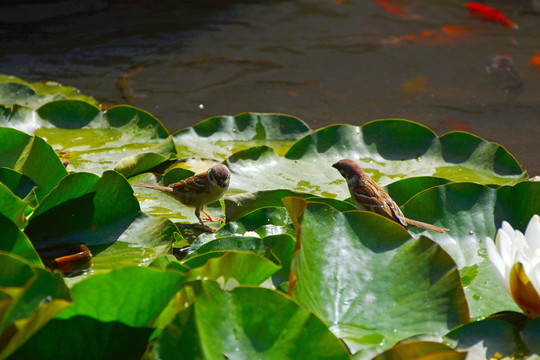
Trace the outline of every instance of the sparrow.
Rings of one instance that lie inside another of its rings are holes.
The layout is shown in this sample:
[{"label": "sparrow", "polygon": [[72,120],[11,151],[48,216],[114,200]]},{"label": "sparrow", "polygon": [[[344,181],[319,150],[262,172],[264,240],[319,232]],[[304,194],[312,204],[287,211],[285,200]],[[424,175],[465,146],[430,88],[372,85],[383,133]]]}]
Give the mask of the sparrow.
[{"label": "sparrow", "polygon": [[349,191],[357,206],[362,206],[371,211],[386,217],[396,222],[405,227],[412,226],[440,233],[450,230],[448,229],[406,218],[403,214],[399,207],[385,191],[374,181],[369,177],[357,163],[349,159],[344,159],[337,162],[333,165],[347,181]]},{"label": "sparrow", "polygon": [[[223,196],[229,187],[230,177],[230,170],[224,165],[220,164],[216,164],[206,172],[200,173],[175,183],[166,186],[162,186],[140,183],[134,183],[133,186],[143,187],[160,190],[170,195],[185,205],[191,207],[195,207],[195,215],[203,227],[207,229],[202,220],[213,222],[224,220],[219,218],[214,219],[202,208],[206,205],[215,202]],[[200,214],[201,210],[208,218],[201,219]]]}]

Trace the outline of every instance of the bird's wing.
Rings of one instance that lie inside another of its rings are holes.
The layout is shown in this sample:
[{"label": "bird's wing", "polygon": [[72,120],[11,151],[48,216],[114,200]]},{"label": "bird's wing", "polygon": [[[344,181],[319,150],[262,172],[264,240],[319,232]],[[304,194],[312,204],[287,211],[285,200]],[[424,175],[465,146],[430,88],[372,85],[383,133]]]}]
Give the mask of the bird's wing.
[{"label": "bird's wing", "polygon": [[197,194],[201,194],[207,191],[209,186],[207,175],[207,172],[203,172],[205,173],[198,174],[188,178],[175,183],[168,185],[176,192],[187,192]]},{"label": "bird's wing", "polygon": [[406,219],[398,206],[384,190],[376,183],[372,179],[361,181],[354,187],[354,195],[361,199],[363,204],[371,210],[394,220],[404,226],[407,225]]},{"label": "bird's wing", "polygon": [[[385,203],[379,198],[378,193],[378,184],[365,181],[359,181],[353,189],[353,197],[359,198],[360,202],[364,205],[370,208],[372,207],[375,208],[381,208],[385,206]],[[370,210],[376,210],[372,209]]]},{"label": "bird's wing", "polygon": [[407,226],[407,220],[400,209],[398,205],[391,199],[389,195],[385,193],[386,197],[385,201],[397,222],[404,226]]}]

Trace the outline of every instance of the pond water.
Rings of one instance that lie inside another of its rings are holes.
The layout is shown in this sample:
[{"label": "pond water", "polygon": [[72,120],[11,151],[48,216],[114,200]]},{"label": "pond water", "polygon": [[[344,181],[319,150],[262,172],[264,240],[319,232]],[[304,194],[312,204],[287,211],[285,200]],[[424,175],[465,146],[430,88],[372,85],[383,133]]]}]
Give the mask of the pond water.
[{"label": "pond water", "polygon": [[[531,175],[540,175],[540,158],[537,154],[540,135],[540,69],[531,64],[531,58],[540,52],[540,16],[532,1],[496,0],[483,2],[501,11],[520,28],[513,30],[496,23],[484,21],[468,12],[464,1],[450,0],[415,1],[411,0],[308,0],[286,1],[99,1],[66,0],[43,2],[30,1],[0,6],[0,35],[2,39],[0,54],[0,73],[16,75],[28,81],[54,80],[75,87],[105,103],[128,103],[151,112],[172,132],[217,115],[233,115],[244,111],[285,113],[299,117],[315,129],[334,123],[361,124],[381,118],[405,118],[425,124],[439,135],[455,130],[465,130],[505,146]],[[116,82],[122,75],[124,85],[119,89]]]}]

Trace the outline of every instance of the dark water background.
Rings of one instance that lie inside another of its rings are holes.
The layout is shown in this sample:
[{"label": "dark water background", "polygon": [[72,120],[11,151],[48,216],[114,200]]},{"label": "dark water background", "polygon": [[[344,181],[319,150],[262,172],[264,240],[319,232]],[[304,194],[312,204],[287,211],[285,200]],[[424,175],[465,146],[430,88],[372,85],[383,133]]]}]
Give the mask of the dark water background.
[{"label": "dark water background", "polygon": [[[540,175],[539,141],[540,137],[540,70],[530,64],[531,57],[540,52],[540,16],[530,1],[494,0],[483,2],[504,12],[520,28],[514,31],[495,23],[485,22],[470,14],[462,0],[393,0],[389,4],[407,7],[404,14],[391,14],[378,0],[216,1],[71,1],[26,1],[0,5],[0,73],[16,75],[28,81],[52,80],[75,87],[103,102],[115,104],[128,102],[116,84],[119,77],[136,69],[124,95],[131,89],[135,97],[127,99],[131,105],[147,110],[163,122],[171,132],[193,125],[207,117],[245,112],[278,112],[298,116],[315,129],[334,123],[362,124],[372,120],[386,118],[406,118],[426,125],[440,135],[453,130],[465,130],[505,146],[531,175]],[[513,68],[499,66],[487,71],[496,55],[507,55],[513,60]]]}]

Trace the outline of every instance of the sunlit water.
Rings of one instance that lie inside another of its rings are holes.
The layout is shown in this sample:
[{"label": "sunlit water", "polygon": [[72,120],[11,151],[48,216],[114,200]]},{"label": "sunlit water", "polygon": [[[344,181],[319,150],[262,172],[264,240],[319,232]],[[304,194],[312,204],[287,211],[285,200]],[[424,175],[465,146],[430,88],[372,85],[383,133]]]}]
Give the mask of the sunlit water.
[{"label": "sunlit water", "polygon": [[[249,111],[285,113],[298,116],[315,129],[333,123],[361,124],[380,118],[405,118],[425,124],[440,135],[453,130],[466,130],[505,146],[532,176],[540,174],[540,160],[537,154],[540,135],[540,71],[528,62],[540,49],[540,15],[532,10],[528,1],[485,1],[503,12],[520,28],[513,32],[497,24],[484,22],[469,14],[462,1],[416,1],[394,0],[394,4],[411,5],[405,17],[390,14],[374,0],[339,0],[233,2],[191,1],[136,2],[78,1],[73,0],[34,4],[0,5],[0,35],[3,39],[0,54],[0,72],[19,76],[29,81],[52,80],[80,88],[82,92],[106,103],[126,103],[116,84],[117,78],[139,65],[140,72],[130,83],[134,96],[129,103],[152,112],[171,132],[192,125],[208,117]],[[495,55],[509,55],[513,62],[514,78],[486,71]],[[518,91],[512,91],[513,81],[523,82]],[[419,34],[428,29],[435,35],[422,38]],[[458,29],[445,37],[445,29]]]}]

